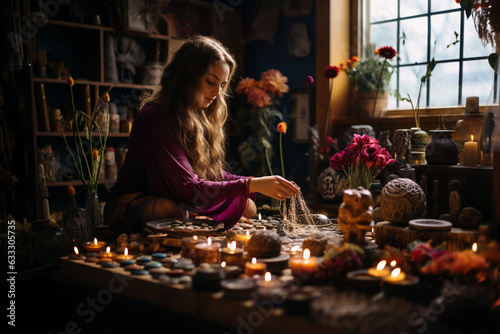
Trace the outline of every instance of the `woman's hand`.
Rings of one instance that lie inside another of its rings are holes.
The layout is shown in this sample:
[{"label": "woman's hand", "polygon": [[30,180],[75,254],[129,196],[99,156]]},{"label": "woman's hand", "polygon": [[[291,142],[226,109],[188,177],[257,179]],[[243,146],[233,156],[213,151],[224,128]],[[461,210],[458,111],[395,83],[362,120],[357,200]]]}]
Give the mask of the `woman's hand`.
[{"label": "woman's hand", "polygon": [[301,189],[293,182],[291,182],[277,175],[272,176],[256,177],[246,182],[250,182],[248,188],[250,193],[254,192],[258,192],[266,196],[274,198],[279,200],[283,200],[299,193]]}]

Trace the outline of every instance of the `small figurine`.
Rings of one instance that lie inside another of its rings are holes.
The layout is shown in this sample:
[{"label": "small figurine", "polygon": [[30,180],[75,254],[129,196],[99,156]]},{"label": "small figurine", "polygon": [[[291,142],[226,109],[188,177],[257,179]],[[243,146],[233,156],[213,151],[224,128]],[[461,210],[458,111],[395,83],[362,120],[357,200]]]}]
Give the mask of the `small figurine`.
[{"label": "small figurine", "polygon": [[371,192],[359,186],[357,189],[348,189],[344,191],[343,202],[339,207],[338,218],[339,227],[344,234],[344,242],[354,243],[360,245],[366,245],[365,233],[373,227],[373,216],[372,197]]}]

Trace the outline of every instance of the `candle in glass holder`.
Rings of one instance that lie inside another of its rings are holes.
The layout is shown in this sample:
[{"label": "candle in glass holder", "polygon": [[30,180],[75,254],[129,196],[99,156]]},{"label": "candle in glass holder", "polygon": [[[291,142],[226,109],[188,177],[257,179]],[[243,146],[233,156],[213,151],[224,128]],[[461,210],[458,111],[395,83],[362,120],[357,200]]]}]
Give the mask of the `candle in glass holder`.
[{"label": "candle in glass holder", "polygon": [[216,242],[212,243],[212,239],[209,237],[206,242],[200,243],[195,245],[194,256],[194,262],[197,267],[202,263],[215,264],[219,263],[220,251],[220,243]]},{"label": "candle in glass holder", "polygon": [[478,143],[474,141],[474,137],[475,136],[471,135],[471,140],[464,143],[464,148],[463,165],[466,166],[473,166],[477,165],[478,147]]},{"label": "candle in glass holder", "polygon": [[103,250],[106,244],[106,242],[102,241],[98,241],[95,237],[93,242],[85,242],[83,245],[83,246],[87,252],[92,252],[97,253]]},{"label": "candle in glass holder", "polygon": [[79,250],[75,245],[74,247],[74,254],[73,254],[69,256],[68,255],[68,259],[75,260],[84,260],[87,258],[83,255],[79,254]]},{"label": "candle in glass holder", "polygon": [[193,259],[194,255],[195,245],[204,241],[202,240],[195,235],[196,236],[190,237],[186,237],[181,239],[181,257],[186,258]]},{"label": "candle in glass holder", "polygon": [[251,237],[249,231],[247,230],[245,234],[242,234],[238,235],[238,239],[242,241],[244,245],[245,250],[246,249],[249,241]]},{"label": "candle in glass holder", "polygon": [[129,255],[128,252],[128,248],[125,248],[124,253],[125,254],[119,254],[115,256],[115,261],[120,262],[124,260],[126,260],[133,259],[133,255]]},{"label": "candle in glass holder", "polygon": [[381,260],[377,265],[377,267],[373,267],[368,269],[368,273],[370,276],[379,277],[383,277],[389,275],[390,273],[389,269],[386,267],[387,261],[385,260]]},{"label": "candle in glass holder", "polygon": [[221,254],[221,261],[225,261],[228,266],[235,266],[242,267],[244,266],[243,249],[241,248],[237,248],[236,245],[236,241],[232,241],[231,243],[227,245],[229,247],[222,249]]},{"label": "candle in glass holder", "polygon": [[264,275],[266,271],[266,264],[261,262],[257,262],[257,260],[254,256],[251,261],[252,262],[247,262],[245,265],[245,275],[252,277],[252,276],[257,275]]},{"label": "candle in glass holder", "polygon": [[289,264],[290,264],[290,268],[294,277],[298,278],[301,283],[311,283],[315,271],[317,266],[317,258],[313,256],[312,258],[310,255],[310,250],[306,248],[303,252],[303,257],[298,256],[291,258]]}]

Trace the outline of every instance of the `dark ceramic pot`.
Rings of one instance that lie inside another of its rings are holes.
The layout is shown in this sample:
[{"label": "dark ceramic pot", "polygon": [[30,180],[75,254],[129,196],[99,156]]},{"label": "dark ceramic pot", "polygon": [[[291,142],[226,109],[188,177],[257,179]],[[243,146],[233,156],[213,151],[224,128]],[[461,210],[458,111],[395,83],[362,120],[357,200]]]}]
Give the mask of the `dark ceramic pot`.
[{"label": "dark ceramic pot", "polygon": [[431,141],[427,144],[425,151],[425,157],[428,164],[435,165],[456,165],[459,160],[459,151],[458,147],[451,137],[455,130],[430,130],[430,132],[432,137]]}]

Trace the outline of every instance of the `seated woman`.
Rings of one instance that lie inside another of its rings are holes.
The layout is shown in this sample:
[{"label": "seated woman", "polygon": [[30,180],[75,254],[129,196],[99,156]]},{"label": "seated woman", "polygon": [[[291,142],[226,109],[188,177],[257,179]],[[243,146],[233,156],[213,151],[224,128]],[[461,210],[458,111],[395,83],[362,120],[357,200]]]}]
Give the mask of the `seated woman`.
[{"label": "seated woman", "polygon": [[207,216],[224,223],[226,229],[232,226],[243,216],[255,216],[257,207],[252,199],[257,192],[279,200],[289,198],[301,191],[297,185],[279,176],[251,177],[237,176],[225,171],[225,136],[224,127],[228,114],[226,100],[228,87],[235,70],[236,63],[226,48],[215,39],[203,36],[196,36],[184,43],[164,70],[161,81],[156,89],[141,101],[140,110],[135,120],[130,134],[128,152],[115,185],[110,190],[104,213],[105,222],[116,232],[142,232],[146,223],[155,220],[173,218],[187,218],[195,214]]}]

